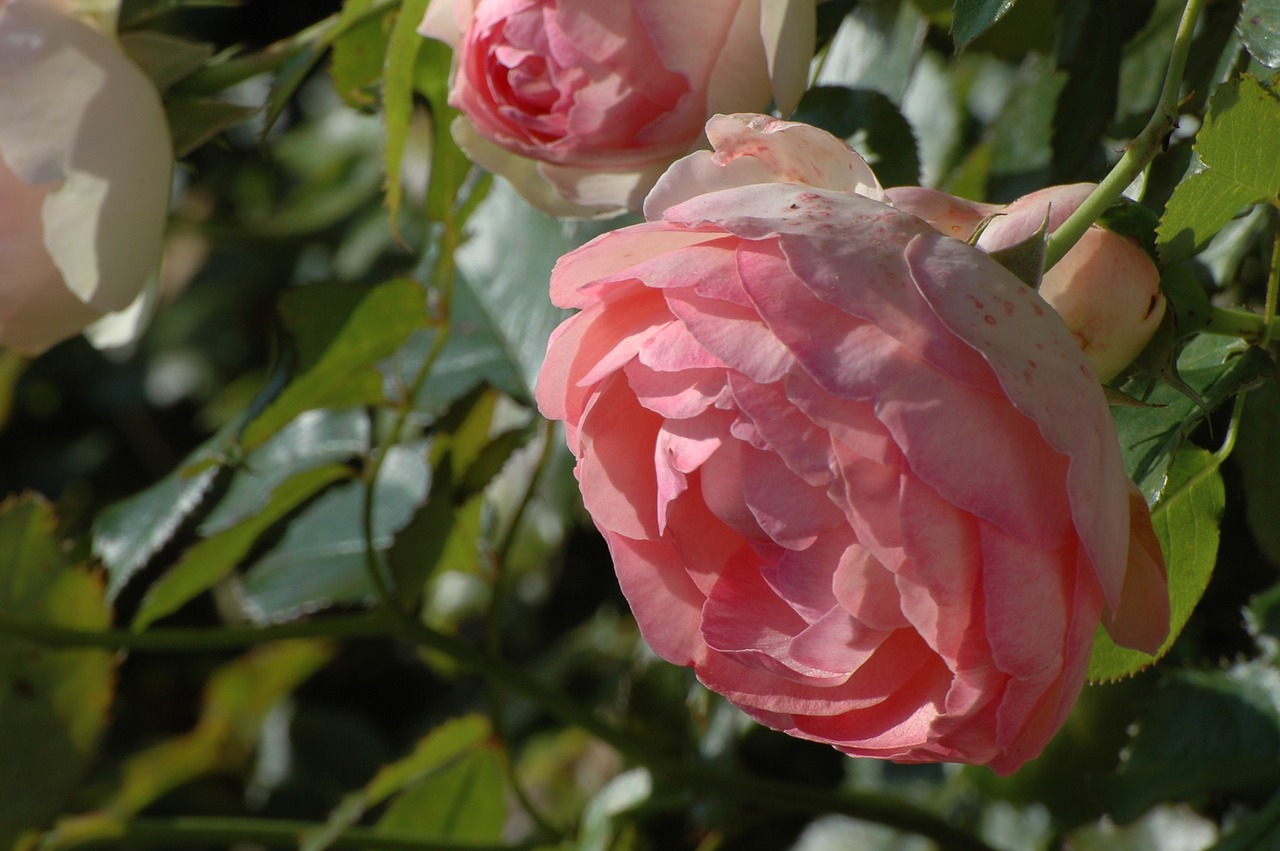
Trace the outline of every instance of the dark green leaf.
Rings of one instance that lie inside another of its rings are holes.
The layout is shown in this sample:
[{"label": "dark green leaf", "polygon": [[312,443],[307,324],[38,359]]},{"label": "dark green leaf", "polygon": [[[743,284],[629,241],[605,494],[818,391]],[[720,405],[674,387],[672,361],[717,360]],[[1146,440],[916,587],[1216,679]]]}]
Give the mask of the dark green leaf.
[{"label": "dark green leaf", "polygon": [[952,34],[957,48],[962,50],[977,37],[990,28],[1002,17],[1013,8],[1015,0],[954,0]]},{"label": "dark green leaf", "polygon": [[204,65],[213,55],[213,48],[210,44],[189,41],[155,31],[141,31],[121,34],[120,44],[132,60],[142,68],[161,92]]},{"label": "dark green leaf", "polygon": [[[0,764],[0,847],[13,848],[19,835],[48,821],[62,809],[85,768],[106,723],[112,697],[116,654],[105,650],[52,650],[18,639],[0,635],[0,727],[3,731]],[[109,627],[110,619],[99,578],[72,561],[55,535],[55,518],[41,499],[10,499],[0,506],[0,612],[72,629],[100,630]]]},{"label": "dark green leaf", "polygon": [[[243,579],[243,603],[249,615],[259,622],[284,620],[340,603],[366,604],[373,593],[367,569],[362,517],[365,488],[363,483],[353,482],[330,489],[293,519],[281,540],[246,572]],[[431,474],[424,443],[392,446],[381,469],[375,492],[372,547],[380,552],[390,546],[396,533],[406,525],[427,495]]]},{"label": "dark green leaf", "polygon": [[229,127],[247,120],[256,113],[257,109],[214,98],[192,97],[173,97],[166,104],[166,112],[173,131],[173,145],[176,157],[184,157]]},{"label": "dark green leaf", "polygon": [[1171,611],[1169,635],[1155,657],[1116,645],[1101,627],[1097,630],[1088,672],[1090,682],[1109,682],[1129,676],[1148,666],[1168,652],[1203,595],[1215,566],[1219,541],[1219,523],[1225,504],[1224,489],[1216,457],[1198,447],[1187,445],[1177,452],[1169,468],[1164,496],[1152,511],[1152,522],[1163,552],[1168,572]]},{"label": "dark green leaf", "polygon": [[1131,820],[1161,800],[1186,800],[1228,791],[1273,790],[1280,779],[1280,713],[1276,712],[1276,671],[1253,664],[1239,664],[1227,671],[1181,671],[1173,674],[1157,694],[1139,727],[1128,757],[1106,787],[1112,815],[1120,821]]},{"label": "dark green leaf", "polygon": [[[1142,489],[1148,501],[1153,502],[1163,492],[1169,460],[1187,435],[1202,421],[1203,417],[1196,401],[1168,385],[1157,386],[1148,393],[1144,392],[1151,383],[1144,379],[1132,379],[1120,389],[1146,402],[1163,406],[1155,409],[1117,408],[1111,411],[1118,428],[1127,471]],[[1178,361],[1181,377],[1204,401],[1209,410],[1213,410],[1240,390],[1250,388],[1276,371],[1269,355],[1255,347],[1247,347],[1238,339],[1200,335],[1187,345]]]},{"label": "dark green leaf", "polygon": [[1230,827],[1219,840],[1205,851],[1274,851],[1280,847],[1280,792],[1277,792],[1263,808],[1242,818],[1234,819]]},{"label": "dark green leaf", "polygon": [[106,566],[108,576],[107,599],[114,599],[129,580],[157,551],[168,543],[184,521],[198,509],[215,479],[219,465],[225,462],[231,450],[235,428],[231,425],[196,450],[173,472],[148,489],[113,505],[98,516],[93,527],[93,552]]},{"label": "dark green leaf", "polygon": [[1212,236],[1245,206],[1260,201],[1280,202],[1280,158],[1273,153],[1280,148],[1280,102],[1273,93],[1251,78],[1245,78],[1220,86],[1211,100],[1204,123],[1197,135],[1195,149],[1205,169],[1184,181],[1178,186],[1168,204],[1159,229],[1159,250],[1162,258],[1167,265],[1183,260],[1202,250]]},{"label": "dark green leaf", "polygon": [[867,89],[854,89],[837,86],[821,86],[809,89],[799,103],[793,119],[819,127],[856,145],[860,153],[868,159],[882,185],[887,187],[919,184],[920,166],[917,142],[910,125],[890,100],[879,92]]},{"label": "dark green leaf", "polygon": [[201,540],[185,552],[181,559],[149,588],[132,625],[135,630],[142,630],[158,619],[174,612],[230,574],[248,553],[260,535],[302,503],[335,482],[351,476],[353,470],[342,464],[330,464],[301,472],[281,483],[261,510],[251,515],[236,525]]},{"label": "dark green leaf", "polygon": [[1241,39],[1251,55],[1259,62],[1271,68],[1280,67],[1280,0],[1245,0],[1237,27]]},{"label": "dark green leaf", "polygon": [[[342,324],[313,366],[294,380],[242,433],[241,444],[246,451],[256,448],[304,411],[321,408],[345,408],[384,401],[383,379],[375,364],[394,352],[414,331],[426,325],[426,294],[422,287],[409,279],[395,279],[369,290],[352,312],[342,314]],[[332,317],[330,310],[318,314]]]},{"label": "dark green leaf", "polygon": [[1172,316],[1177,336],[1183,338],[1190,336],[1208,324],[1212,307],[1204,288],[1194,273],[1184,264],[1175,264],[1164,269],[1161,273],[1161,289],[1167,299],[1169,312]]},{"label": "dark green leaf", "polygon": [[1280,565],[1280,525],[1277,521],[1277,508],[1280,504],[1280,387],[1273,379],[1250,393],[1246,400],[1243,418],[1240,424],[1235,456],[1242,474],[1245,493],[1245,507],[1250,529],[1260,549],[1273,564]]}]

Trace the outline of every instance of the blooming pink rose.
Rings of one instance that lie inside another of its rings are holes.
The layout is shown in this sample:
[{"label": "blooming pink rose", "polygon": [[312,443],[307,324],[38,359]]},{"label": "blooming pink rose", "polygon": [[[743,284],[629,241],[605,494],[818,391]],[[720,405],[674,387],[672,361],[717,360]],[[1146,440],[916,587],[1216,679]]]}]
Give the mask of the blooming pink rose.
[{"label": "blooming pink rose", "polygon": [[[1142,351],[1159,326],[1166,308],[1157,267],[1134,241],[1094,224],[1061,260],[1045,273],[1039,292],[1065,322],[1101,380],[1109,380],[1130,364]],[[933,190],[911,187],[889,189],[890,204],[923,218],[944,234],[967,240],[982,219],[993,217],[976,242],[978,247],[989,252],[1007,248],[1034,235],[1047,220],[1050,234],[1092,193],[1095,185],[1082,183],[1047,188],[1024,196],[1004,207],[967,201]]]},{"label": "blooming pink rose", "polygon": [[120,318],[132,328],[146,298],[144,287],[158,263],[169,198],[173,148],[159,96],[147,77],[127,59],[113,39],[71,16],[68,3],[57,0],[0,0],[0,131],[0,344],[33,356],[100,319]]},{"label": "blooming pink rose", "polygon": [[[555,330],[536,392],[541,412],[563,422],[586,507],[609,545],[617,573],[645,639],[662,658],[694,668],[701,681],[763,724],[855,754],[908,762],[961,761],[1010,772],[1037,755],[1062,723],[1080,691],[1099,621],[1121,644],[1154,652],[1168,631],[1168,604],[1163,567],[1144,502],[1126,478],[1112,421],[1096,378],[1065,327],[1043,300],[978,249],[942,236],[923,220],[850,190],[847,174],[866,168],[846,147],[794,148],[792,142],[811,138],[767,119],[732,118],[746,127],[713,156],[748,176],[737,184],[646,211],[651,221],[606,234],[560,259],[550,285],[555,304],[580,310]],[[702,174],[717,161],[707,153],[676,164],[677,177],[718,183]],[[781,183],[755,180],[769,163],[783,164]]]},{"label": "blooming pink rose", "polygon": [[815,37],[815,0],[634,0],[614,3],[595,0],[434,0],[419,31],[455,47],[450,103],[464,114],[454,125],[455,139],[475,162],[510,179],[531,202],[557,215],[608,214],[636,208],[667,165],[699,144],[705,120],[713,113],[763,109],[773,98],[784,113],[793,108],[804,88]]}]

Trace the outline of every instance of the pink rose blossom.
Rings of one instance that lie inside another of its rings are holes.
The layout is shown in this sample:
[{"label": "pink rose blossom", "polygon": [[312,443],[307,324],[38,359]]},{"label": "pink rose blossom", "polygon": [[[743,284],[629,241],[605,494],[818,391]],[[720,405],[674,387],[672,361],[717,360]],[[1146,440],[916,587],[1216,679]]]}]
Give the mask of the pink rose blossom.
[{"label": "pink rose blossom", "polygon": [[[650,221],[606,234],[561,259],[551,280],[553,302],[580,311],[555,330],[536,392],[541,412],[563,422],[586,507],[608,543],[618,576],[646,641],[667,661],[693,667],[701,681],[762,724],[857,755],[911,762],[954,761],[987,765],[1006,774],[1040,753],[1077,699],[1100,621],[1121,644],[1154,652],[1168,632],[1168,601],[1162,562],[1145,504],[1127,479],[1101,387],[1066,328],[1043,300],[979,250],[939,234],[927,222],[878,201],[859,158],[840,143],[814,148],[809,134],[761,117],[735,116],[719,128],[729,145],[676,163],[677,176],[721,187],[647,209]],[[716,180],[708,167],[734,167],[742,180]],[[761,180],[762,169],[780,165],[778,181]]]},{"label": "pink rose blossom", "polygon": [[434,0],[419,32],[450,44],[456,51],[449,102],[463,113],[454,126],[454,137],[473,160],[511,180],[531,202],[557,215],[607,214],[635,208],[667,165],[699,144],[706,119],[713,113],[763,109],[773,99],[784,112],[793,108],[804,87],[815,36],[815,0],[635,0],[626,3],[584,0]]},{"label": "pink rose blossom", "polygon": [[[33,356],[95,322],[111,343],[135,331],[150,293],[143,288],[158,265],[168,205],[172,158],[170,137],[160,98],[149,79],[127,58],[113,39],[70,15],[69,3],[56,0],[0,0],[0,133],[0,344]],[[109,332],[101,323],[119,320]]]}]

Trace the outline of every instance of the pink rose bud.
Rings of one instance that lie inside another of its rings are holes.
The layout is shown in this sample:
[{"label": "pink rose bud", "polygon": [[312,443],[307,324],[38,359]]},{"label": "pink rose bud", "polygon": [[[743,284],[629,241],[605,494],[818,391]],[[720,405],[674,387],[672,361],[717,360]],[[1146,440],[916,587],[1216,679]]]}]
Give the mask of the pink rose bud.
[{"label": "pink rose bud", "polygon": [[[536,391],[543,415],[563,422],[586,507],[609,545],[618,576],[646,641],[667,661],[693,667],[701,681],[762,724],[854,754],[908,762],[965,761],[1008,773],[1038,755],[1065,719],[1081,689],[1099,622],[1122,644],[1154,653],[1169,630],[1164,567],[1145,504],[1127,478],[1101,387],[1067,329],[1042,299],[980,250],[941,235],[920,219],[850,190],[863,181],[840,178],[837,188],[818,186],[861,162],[847,147],[811,148],[811,136],[738,117],[749,132],[723,133],[730,145],[693,164],[735,166],[751,179],[673,204],[653,203],[648,222],[608,233],[560,259],[550,283],[553,302],[579,311],[554,331]],[[794,167],[816,149],[818,168]],[[786,183],[756,179],[772,168]]]},{"label": "pink rose bud", "polygon": [[[1159,287],[1159,270],[1141,248],[1132,240],[1094,224],[1059,262],[1045,273],[1040,289],[1041,296],[1060,314],[1101,380],[1106,382],[1127,367],[1141,352],[1159,327],[1167,303]],[[1004,208],[1004,214],[992,220],[978,240],[977,246],[988,252],[1008,247],[1034,234],[1044,222],[1047,208],[1051,233],[1093,192],[1092,183],[1049,187],[1022,197]]]},{"label": "pink rose bud", "polygon": [[0,343],[32,356],[77,333],[95,320],[120,318],[135,326],[146,283],[158,264],[168,204],[173,154],[168,129],[158,94],[147,77],[127,59],[113,40],[68,14],[65,3],[46,0],[9,0],[0,4],[0,130]]},{"label": "pink rose bud", "polygon": [[419,31],[456,49],[449,102],[464,114],[453,127],[456,140],[474,161],[511,180],[529,201],[556,215],[606,214],[639,209],[646,192],[671,162],[700,144],[705,120],[713,113],[763,109],[774,99],[783,113],[793,109],[804,88],[815,37],[815,0],[636,0],[627,3],[583,0],[433,0]]}]

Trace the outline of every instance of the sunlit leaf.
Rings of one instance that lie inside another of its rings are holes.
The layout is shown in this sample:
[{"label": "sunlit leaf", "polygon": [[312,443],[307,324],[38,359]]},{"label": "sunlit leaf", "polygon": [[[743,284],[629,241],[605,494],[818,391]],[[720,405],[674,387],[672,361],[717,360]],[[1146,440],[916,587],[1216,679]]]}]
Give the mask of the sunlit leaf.
[{"label": "sunlit leaf", "polygon": [[1195,149],[1205,169],[1188,178],[1177,187],[1166,208],[1158,233],[1161,257],[1166,264],[1178,262],[1202,250],[1210,238],[1244,207],[1260,201],[1280,202],[1280,158],[1273,153],[1280,148],[1280,103],[1276,95],[1248,76],[1219,87],[1212,99],[1204,123],[1196,137]]},{"label": "sunlit leaf", "polygon": [[395,797],[377,825],[378,830],[458,843],[493,843],[501,840],[508,813],[502,755],[493,743],[481,743],[439,772],[409,787]]},{"label": "sunlit leaf", "polygon": [[141,630],[156,620],[174,612],[230,574],[248,553],[261,534],[302,503],[336,481],[351,477],[353,470],[342,464],[331,464],[302,472],[280,484],[262,509],[234,526],[202,539],[185,553],[182,558],[149,588],[132,625],[135,630]]},{"label": "sunlit leaf", "polygon": [[[362,482],[350,482],[328,490],[292,520],[280,541],[250,567],[243,576],[242,603],[251,617],[260,622],[289,619],[339,603],[367,603],[373,592],[366,562],[366,544],[362,520],[365,488]],[[392,446],[381,469],[374,493],[375,499],[372,525],[374,550],[385,550],[426,497],[431,477],[423,441]]]},{"label": "sunlit leaf", "polygon": [[[348,828],[357,824],[366,812],[408,788],[422,783],[432,776],[447,771],[485,743],[492,734],[487,718],[477,715],[467,715],[443,723],[419,741],[408,755],[383,767],[363,788],[347,795],[330,814],[323,828],[307,836],[301,844],[300,851],[321,851],[329,846]],[[429,824],[395,824],[399,828],[417,828],[424,838],[455,839],[494,839],[498,837],[471,837],[432,831]],[[456,814],[473,806],[481,801],[455,800],[449,795],[446,800],[437,800],[436,805],[447,804]],[[502,784],[499,772],[497,791],[501,800]],[[501,830],[502,820],[499,816],[495,824]],[[424,811],[418,816],[429,822]],[[429,811],[432,805],[428,804],[424,809]],[[442,791],[432,784],[436,792]]]},{"label": "sunlit leaf", "polygon": [[379,15],[366,15],[375,0],[346,0],[342,12],[342,20],[363,20],[347,28],[333,42],[329,71],[334,83],[334,87],[343,101],[353,108],[367,109],[377,104],[378,98],[374,88],[382,79],[386,57],[390,25],[395,20],[392,8],[387,8]]},{"label": "sunlit leaf", "polygon": [[859,3],[844,18],[825,54],[816,83],[816,87],[838,86],[883,93],[896,107],[900,106],[922,48],[927,25],[914,3]]},{"label": "sunlit leaf", "polygon": [[396,221],[401,199],[401,169],[413,106],[413,89],[418,53],[427,42],[415,31],[422,20],[429,0],[403,0],[392,29],[387,47],[383,99],[386,130],[384,165],[386,176],[386,204],[392,223]]},{"label": "sunlit leaf", "polygon": [[[66,799],[78,783],[106,722],[113,691],[116,655],[106,650],[53,650],[0,634],[0,730],[4,730],[0,761],[0,847],[11,848],[20,834],[51,819],[66,805]],[[0,503],[0,612],[62,627],[93,630],[108,628],[110,619],[100,579],[73,562],[55,536],[55,521],[48,507],[38,498],[21,498]]]},{"label": "sunlit leaf", "polygon": [[342,316],[342,325],[312,367],[294,380],[264,412],[247,426],[239,441],[245,450],[256,448],[304,411],[320,408],[346,408],[383,401],[383,380],[375,364],[396,350],[412,332],[426,324],[426,295],[422,287],[409,279],[395,279],[371,289],[351,312]]},{"label": "sunlit leaf", "polygon": [[234,427],[228,427],[204,444],[184,460],[174,471],[151,487],[114,505],[100,513],[93,526],[93,552],[106,566],[108,575],[107,598],[113,600],[133,575],[144,566],[157,551],[169,542],[182,524],[199,508],[218,472],[218,466],[226,460],[233,444]]},{"label": "sunlit leaf", "polygon": [[1171,611],[1169,636],[1154,658],[1139,651],[1118,647],[1100,626],[1095,639],[1088,674],[1090,681],[1105,682],[1126,677],[1148,666],[1167,652],[1179,635],[1204,593],[1216,563],[1219,540],[1219,524],[1225,505],[1225,493],[1217,459],[1204,450],[1188,445],[1177,452],[1169,469],[1168,483],[1161,501],[1152,509],[1152,522],[1163,552],[1168,571]]}]

